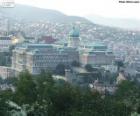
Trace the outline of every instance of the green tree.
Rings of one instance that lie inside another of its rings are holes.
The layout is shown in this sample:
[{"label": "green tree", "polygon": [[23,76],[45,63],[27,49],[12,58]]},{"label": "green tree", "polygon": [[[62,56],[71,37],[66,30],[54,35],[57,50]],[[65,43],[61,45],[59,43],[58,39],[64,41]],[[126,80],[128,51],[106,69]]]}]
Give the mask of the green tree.
[{"label": "green tree", "polygon": [[53,92],[54,81],[52,75],[44,70],[42,70],[40,74],[37,77],[36,75],[35,81],[37,88],[36,86],[37,90],[36,93],[37,97],[36,101],[33,101],[35,102],[31,105],[27,107],[27,111],[28,115],[37,116],[47,116],[50,108],[51,106],[50,96],[52,96]]},{"label": "green tree", "polygon": [[90,72],[94,70],[93,69],[91,65],[89,64],[88,63],[85,67],[86,70]]},{"label": "green tree", "polygon": [[31,103],[35,102],[36,98],[37,98],[37,94],[35,93],[37,93],[35,81],[34,83],[33,78],[31,74],[30,75],[28,71],[24,71],[26,72],[22,72],[19,76],[19,78],[18,76],[19,80],[17,84],[15,95],[15,99],[13,100],[15,100],[17,104],[21,105],[26,104],[33,104]]},{"label": "green tree", "polygon": [[120,67],[124,67],[124,65],[123,61],[117,61],[116,60],[115,65],[117,65],[118,69],[118,71],[120,71]]},{"label": "green tree", "polygon": [[133,111],[136,111],[138,108],[140,101],[140,89],[139,91],[140,87],[133,82],[129,81],[123,81],[118,87],[117,91],[116,92],[116,100],[118,100],[124,103],[127,107],[131,107],[132,112]]},{"label": "green tree", "polygon": [[11,90],[2,90],[4,91],[0,91],[0,116],[10,116],[9,111],[13,110],[12,109],[8,104],[7,102],[11,100],[12,100],[13,96],[13,94]]},{"label": "green tree", "polygon": [[65,75],[65,65],[63,64],[58,64],[56,67],[55,72],[56,74],[61,75]]},{"label": "green tree", "polygon": [[37,79],[37,86],[38,98],[40,101],[46,99],[49,94],[47,93],[51,92],[51,89],[53,89],[54,81],[52,75],[50,73],[46,72],[43,70],[40,74]]},{"label": "green tree", "polygon": [[71,66],[76,67],[80,67],[80,63],[77,61],[73,61],[71,64]]}]

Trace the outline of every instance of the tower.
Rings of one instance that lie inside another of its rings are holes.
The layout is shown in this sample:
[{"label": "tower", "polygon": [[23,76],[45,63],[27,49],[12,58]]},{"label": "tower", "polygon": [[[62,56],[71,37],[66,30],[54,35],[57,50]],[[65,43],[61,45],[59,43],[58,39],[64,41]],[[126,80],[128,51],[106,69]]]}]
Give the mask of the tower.
[{"label": "tower", "polygon": [[78,29],[74,27],[73,28],[72,30],[69,34],[69,47],[78,48],[80,44],[80,34],[79,29]]}]

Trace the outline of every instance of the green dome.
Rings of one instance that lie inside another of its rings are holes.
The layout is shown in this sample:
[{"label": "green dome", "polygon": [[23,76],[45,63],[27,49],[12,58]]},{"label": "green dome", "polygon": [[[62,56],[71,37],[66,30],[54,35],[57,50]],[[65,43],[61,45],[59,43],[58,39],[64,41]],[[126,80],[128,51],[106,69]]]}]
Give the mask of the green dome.
[{"label": "green dome", "polygon": [[72,30],[70,33],[70,37],[79,37],[80,35],[79,29],[76,29],[74,26]]}]

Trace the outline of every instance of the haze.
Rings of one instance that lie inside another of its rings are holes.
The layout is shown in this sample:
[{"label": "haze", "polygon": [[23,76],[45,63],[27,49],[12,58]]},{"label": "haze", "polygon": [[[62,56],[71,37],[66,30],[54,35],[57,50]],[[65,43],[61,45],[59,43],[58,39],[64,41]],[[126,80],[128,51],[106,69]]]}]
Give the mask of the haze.
[{"label": "haze", "polygon": [[138,11],[140,11],[140,3],[134,4],[136,3],[128,4],[124,4],[118,3],[118,0],[16,0],[15,2],[17,3],[29,5],[39,7],[41,8],[52,9],[60,11],[68,15],[84,16],[93,15],[97,15],[106,17],[117,18],[125,18],[140,19],[140,16]]}]

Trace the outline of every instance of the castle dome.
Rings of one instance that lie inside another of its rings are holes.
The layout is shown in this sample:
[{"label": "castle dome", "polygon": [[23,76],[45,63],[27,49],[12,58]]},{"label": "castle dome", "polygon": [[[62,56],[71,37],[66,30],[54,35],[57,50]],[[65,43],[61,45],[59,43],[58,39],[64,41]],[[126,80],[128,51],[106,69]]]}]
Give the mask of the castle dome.
[{"label": "castle dome", "polygon": [[74,27],[73,27],[72,31],[69,33],[70,37],[79,37],[80,35],[79,29],[78,29]]}]

